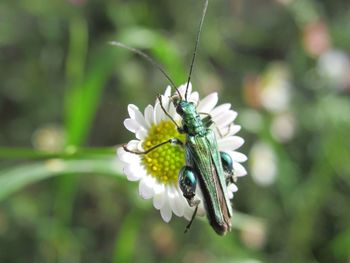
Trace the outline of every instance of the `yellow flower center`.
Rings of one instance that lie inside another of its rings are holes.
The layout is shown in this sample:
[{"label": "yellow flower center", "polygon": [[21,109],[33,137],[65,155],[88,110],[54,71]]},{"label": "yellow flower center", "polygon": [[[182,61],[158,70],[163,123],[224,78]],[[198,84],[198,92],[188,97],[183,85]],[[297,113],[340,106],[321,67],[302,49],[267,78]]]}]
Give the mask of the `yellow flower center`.
[{"label": "yellow flower center", "polygon": [[[146,169],[147,173],[151,175],[156,178],[160,182],[166,184],[173,183],[177,183],[178,179],[178,175],[180,170],[185,164],[185,153],[183,149],[179,146],[170,144],[165,144],[150,152],[142,157],[142,163]],[[177,138],[181,140],[181,141],[185,141],[185,135],[179,133],[176,128],[174,124],[170,121],[163,121],[158,124],[151,127],[146,138],[143,143],[143,148],[146,150],[152,147],[168,140],[172,138]]]}]

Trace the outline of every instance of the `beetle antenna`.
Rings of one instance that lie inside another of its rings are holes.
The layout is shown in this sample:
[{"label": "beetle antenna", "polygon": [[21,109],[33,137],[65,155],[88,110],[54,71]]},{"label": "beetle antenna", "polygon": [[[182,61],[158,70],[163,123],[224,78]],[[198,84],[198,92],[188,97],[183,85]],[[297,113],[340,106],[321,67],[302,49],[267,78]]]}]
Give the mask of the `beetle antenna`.
[{"label": "beetle antenna", "polygon": [[187,101],[188,88],[191,78],[193,67],[196,55],[199,42],[202,27],[206,13],[208,5],[208,0],[205,0],[205,1],[204,5],[200,22],[199,27],[197,34],[194,50],[191,63],[187,82],[186,87],[185,98]]},{"label": "beetle antenna", "polygon": [[108,43],[114,46],[126,49],[141,56],[159,70],[169,82],[171,85],[176,91],[180,97],[181,98],[182,98],[181,94],[174,83],[169,75],[159,63],[158,63],[148,55],[140,50],[129,46],[117,41],[112,41]]}]

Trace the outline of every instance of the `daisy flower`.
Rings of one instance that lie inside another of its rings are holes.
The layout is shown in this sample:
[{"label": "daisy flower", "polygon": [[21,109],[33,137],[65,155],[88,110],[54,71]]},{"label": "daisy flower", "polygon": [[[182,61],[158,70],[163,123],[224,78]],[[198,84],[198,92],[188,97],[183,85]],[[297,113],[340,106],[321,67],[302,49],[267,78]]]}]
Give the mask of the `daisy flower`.
[{"label": "daisy flower", "polygon": [[[185,164],[185,153],[182,147],[166,144],[144,155],[139,155],[127,152],[121,146],[117,151],[117,155],[123,166],[123,170],[128,180],[139,182],[139,193],[142,198],[147,199],[153,199],[153,206],[160,211],[161,216],[165,222],[169,222],[174,214],[179,217],[184,217],[189,221],[195,208],[189,206],[178,185],[178,173]],[[242,138],[235,135],[242,127],[232,124],[238,114],[231,109],[231,104],[228,103],[217,106],[218,98],[217,93],[213,93],[200,100],[198,92],[192,92],[192,87],[190,83],[188,93],[188,100],[195,103],[198,112],[202,114],[210,114],[214,123],[211,127],[216,134],[219,151],[223,151],[229,154],[233,161],[234,178],[246,175],[246,169],[240,164],[248,159],[245,155],[236,151],[244,142]],[[130,141],[127,145],[128,149],[134,151],[144,151],[171,138],[177,138],[184,142],[186,138],[185,135],[178,132],[175,125],[164,112],[161,108],[158,100],[153,106],[149,105],[145,108],[143,114],[136,105],[130,104],[128,108],[129,117],[124,122],[125,127],[130,131],[135,134],[136,139]],[[165,92],[161,97],[163,105],[171,117],[181,126],[181,117],[177,114],[174,106],[171,100],[171,87],[167,87]],[[234,194],[238,189],[234,183],[230,183],[227,188],[229,192],[228,195],[231,200]],[[204,215],[205,212],[202,200],[198,209],[198,215]],[[184,97],[186,85],[181,85],[178,89],[182,96]],[[202,195],[198,186],[196,195],[200,200]]]}]

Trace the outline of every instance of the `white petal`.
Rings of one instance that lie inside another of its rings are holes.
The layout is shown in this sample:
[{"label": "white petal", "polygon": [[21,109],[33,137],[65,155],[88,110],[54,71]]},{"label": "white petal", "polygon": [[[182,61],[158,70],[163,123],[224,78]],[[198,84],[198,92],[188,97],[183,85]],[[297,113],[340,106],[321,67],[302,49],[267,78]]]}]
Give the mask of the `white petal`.
[{"label": "white petal", "polygon": [[168,110],[169,115],[173,117],[175,119],[179,118],[180,117],[176,112],[176,110],[173,104],[174,103],[169,103]]},{"label": "white petal", "polygon": [[142,128],[141,128],[137,130],[135,134],[136,138],[140,140],[144,140],[148,135],[148,131],[146,129]]},{"label": "white petal", "polygon": [[124,124],[125,128],[129,130],[130,131],[135,133],[135,131],[136,131],[140,128],[140,124],[135,120],[129,118],[124,120]]},{"label": "white petal", "polygon": [[155,180],[153,188],[154,188],[154,192],[155,194],[162,193],[165,191],[165,187],[163,183],[160,183],[156,180]]},{"label": "white petal", "polygon": [[[189,95],[192,94],[192,83],[190,82],[188,86],[188,93]],[[187,83],[186,84],[187,86]]]},{"label": "white petal", "polygon": [[140,151],[144,151],[143,145],[143,141],[139,141],[138,146],[137,144],[137,149]]},{"label": "white petal", "polygon": [[127,147],[129,150],[138,151],[138,150],[141,151],[143,150],[142,145],[142,141],[136,140],[132,140],[128,142]]},{"label": "white petal", "polygon": [[234,184],[232,183],[228,185],[227,190],[230,192],[237,192],[238,191],[238,187]]},{"label": "white petal", "polygon": [[164,194],[164,189],[163,191],[155,194],[153,198],[153,205],[157,210],[161,209],[161,208],[164,204],[166,198]]},{"label": "white petal", "polygon": [[[171,88],[172,87],[168,86],[163,96],[162,94],[161,97],[162,104],[167,113],[169,113],[171,117],[172,116],[177,113],[174,112],[176,112],[172,102],[170,98],[171,98]],[[163,110],[161,108],[162,112],[162,118],[163,120],[167,118],[167,117]],[[160,107],[160,103],[158,99],[156,104],[159,104]]]},{"label": "white petal", "polygon": [[229,131],[228,135],[231,136],[229,135],[233,135],[235,134],[241,130],[241,126],[239,125],[232,125],[234,126],[229,126]]},{"label": "white petal", "polygon": [[162,111],[161,107],[159,103],[156,103],[154,110],[154,121],[157,125],[158,124],[163,120],[164,120],[166,115],[165,116],[163,109]]},{"label": "white petal", "polygon": [[169,202],[173,212],[174,212],[174,214],[180,217],[182,217],[184,213],[184,208],[183,201],[177,190],[177,189],[174,188],[176,187],[172,187],[169,189],[169,193],[171,190],[172,194],[170,195],[169,196]]},{"label": "white petal", "polygon": [[131,119],[135,119],[135,110],[138,110],[138,107],[137,106],[133,104],[129,104],[127,108],[128,112],[129,115]]},{"label": "white petal", "polygon": [[234,175],[238,177],[245,176],[247,173],[246,169],[239,163],[235,162],[233,162],[233,165]]},{"label": "white petal", "polygon": [[228,150],[235,150],[242,146],[244,144],[244,140],[240,137],[236,136],[228,136],[230,137],[219,138],[218,141],[218,146],[219,150],[223,151]]},{"label": "white petal", "polygon": [[167,202],[165,202],[160,210],[161,216],[164,221],[168,223],[171,220],[172,214],[170,206]]},{"label": "white petal", "polygon": [[[185,96],[187,83],[183,84],[178,87],[178,89],[182,97],[185,99]],[[190,98],[192,91],[192,85],[193,84],[189,83],[188,88],[188,94],[187,94],[189,98]]]},{"label": "white petal", "polygon": [[187,83],[183,84],[179,87],[178,86],[179,93],[180,91],[181,96],[183,99],[187,99],[190,100],[192,92],[192,86],[191,81],[188,85],[187,98],[185,98],[186,93],[186,89]]},{"label": "white petal", "polygon": [[153,107],[152,105],[148,105],[145,109],[144,112],[145,120],[148,125],[148,127],[151,127],[152,126],[154,122],[153,113]]},{"label": "white petal", "polygon": [[195,209],[193,209],[187,204],[184,209],[184,216],[186,220],[187,218],[188,222],[191,218],[193,214],[194,210]]},{"label": "white petal", "polygon": [[220,134],[218,134],[218,137],[222,137],[220,136],[227,137],[232,136],[239,132],[241,130],[241,126],[239,125],[232,125],[231,123],[231,125],[219,127],[216,126],[215,132],[218,129],[220,132]]},{"label": "white petal", "polygon": [[237,112],[230,110],[229,110],[215,118],[213,118],[214,123],[218,126],[221,127],[226,126],[230,124],[234,121],[237,116]]},{"label": "white petal", "polygon": [[[164,108],[167,110],[169,106],[170,102],[169,104],[170,100],[170,97],[165,95],[161,95],[161,99],[160,99]],[[160,106],[160,102],[159,100],[157,101],[159,104]]]},{"label": "white petal", "polygon": [[138,107],[132,104],[129,104],[128,106],[128,110],[130,118],[134,119],[135,120],[139,123],[139,125],[146,129],[148,128],[147,124],[142,113],[139,111]]},{"label": "white petal", "polygon": [[171,87],[172,86],[168,85],[163,95],[165,97],[169,98],[171,95]]},{"label": "white petal", "polygon": [[210,113],[210,114],[213,118],[218,116],[223,113],[227,111],[231,108],[231,104],[229,103],[224,103],[226,104],[222,104],[214,108]]},{"label": "white petal", "polygon": [[127,152],[121,147],[120,146],[117,150],[117,156],[119,160],[125,163],[140,163],[140,157],[138,155],[131,153]]},{"label": "white petal", "polygon": [[194,105],[197,105],[199,101],[199,94],[198,92],[194,92],[190,95],[189,100],[190,101],[194,103],[196,104]]},{"label": "white petal", "polygon": [[233,199],[234,195],[234,193],[238,191],[238,189],[236,185],[232,183],[228,185],[227,188],[227,194],[229,199]]},{"label": "white petal", "polygon": [[123,170],[126,175],[128,180],[131,181],[137,181],[146,176],[146,174],[144,170],[140,165],[136,164],[129,164],[131,165],[126,165]]},{"label": "white petal", "polygon": [[238,163],[245,162],[247,160],[247,156],[241,153],[234,151],[227,151],[227,152],[231,157],[233,161],[240,162]]},{"label": "white petal", "polygon": [[153,194],[154,192],[154,187],[156,183],[156,178],[152,176],[147,176],[146,183],[149,187],[150,189],[151,187]]},{"label": "white petal", "polygon": [[207,113],[211,111],[214,108],[218,101],[218,95],[215,91],[214,93],[212,93],[207,96],[200,101],[197,107],[197,111],[199,112],[203,112]]},{"label": "white petal", "polygon": [[139,186],[139,193],[141,197],[145,199],[149,199],[153,197],[154,193],[152,186],[152,177],[148,176],[146,176],[140,181]]}]

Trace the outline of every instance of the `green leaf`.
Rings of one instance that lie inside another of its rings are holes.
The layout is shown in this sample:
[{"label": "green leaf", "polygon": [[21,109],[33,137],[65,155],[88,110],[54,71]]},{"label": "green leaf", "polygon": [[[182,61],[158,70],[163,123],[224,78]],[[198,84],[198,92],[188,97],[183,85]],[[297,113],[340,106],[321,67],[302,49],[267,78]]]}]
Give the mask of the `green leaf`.
[{"label": "green leaf", "polygon": [[104,174],[119,177],[122,173],[119,163],[114,159],[90,160],[92,159],[77,160],[73,160],[51,159],[46,161],[27,164],[5,170],[0,171],[0,201],[4,199],[13,193],[29,185],[42,180],[65,174]]},{"label": "green leaf", "polygon": [[118,234],[117,234],[114,251],[113,263],[122,262],[132,262],[132,257],[134,253],[135,245],[138,232],[139,231],[138,226],[140,226],[140,220],[142,217],[136,210],[132,210],[125,218],[123,223]]}]

